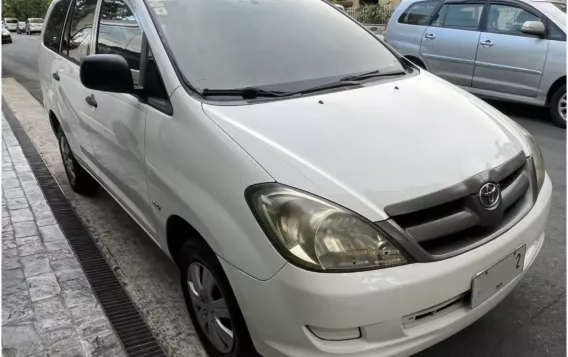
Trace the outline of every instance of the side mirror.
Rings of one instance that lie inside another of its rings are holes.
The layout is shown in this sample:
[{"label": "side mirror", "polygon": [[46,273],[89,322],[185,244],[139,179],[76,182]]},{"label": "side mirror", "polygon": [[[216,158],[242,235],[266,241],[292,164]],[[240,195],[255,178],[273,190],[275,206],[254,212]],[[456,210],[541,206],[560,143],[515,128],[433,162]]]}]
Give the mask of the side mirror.
[{"label": "side mirror", "polygon": [[545,27],[543,23],[539,21],[527,21],[522,25],[521,32],[527,34],[540,36],[544,36],[546,32]]},{"label": "side mirror", "polygon": [[100,91],[119,93],[132,93],[134,90],[133,78],[127,61],[121,55],[107,54],[98,54],[85,57],[82,61],[80,67],[80,79],[82,84],[87,88]]}]

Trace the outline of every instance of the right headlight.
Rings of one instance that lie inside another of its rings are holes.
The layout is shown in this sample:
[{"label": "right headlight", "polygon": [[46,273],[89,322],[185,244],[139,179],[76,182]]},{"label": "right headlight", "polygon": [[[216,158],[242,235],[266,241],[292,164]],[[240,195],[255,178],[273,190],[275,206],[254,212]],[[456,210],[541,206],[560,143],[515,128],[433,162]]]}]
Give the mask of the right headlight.
[{"label": "right headlight", "polygon": [[385,233],[381,232],[374,224],[339,206],[307,193],[277,184],[266,184],[251,187],[247,191],[247,200],[257,220],[278,251],[289,261],[303,268],[319,271],[346,271],[376,269],[396,266],[408,263],[408,261],[400,250],[388,240]]},{"label": "right headlight", "polygon": [[536,184],[536,193],[538,194],[540,191],[544,182],[545,176],[546,174],[544,166],[544,160],[539,145],[531,134],[519,125],[519,127],[525,138],[527,143],[531,150],[531,158],[535,172]]}]

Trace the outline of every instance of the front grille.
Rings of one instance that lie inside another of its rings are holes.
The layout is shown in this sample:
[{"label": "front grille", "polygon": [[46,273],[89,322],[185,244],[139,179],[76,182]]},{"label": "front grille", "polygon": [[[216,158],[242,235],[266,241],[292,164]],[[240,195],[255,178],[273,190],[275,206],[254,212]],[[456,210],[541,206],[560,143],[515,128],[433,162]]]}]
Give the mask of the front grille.
[{"label": "front grille", "polygon": [[[457,251],[463,250],[480,242],[514,224],[532,204],[531,175],[531,166],[522,153],[512,160],[498,168],[480,174],[450,189],[408,202],[385,208],[385,210],[400,214],[391,214],[392,222],[402,233],[430,256],[441,256]],[[479,190],[487,181],[497,184],[500,189],[500,201],[495,207],[487,208],[482,205],[479,196]],[[436,201],[436,197],[440,197],[441,204],[431,204]],[[421,207],[417,210],[410,210],[412,206]]]}]

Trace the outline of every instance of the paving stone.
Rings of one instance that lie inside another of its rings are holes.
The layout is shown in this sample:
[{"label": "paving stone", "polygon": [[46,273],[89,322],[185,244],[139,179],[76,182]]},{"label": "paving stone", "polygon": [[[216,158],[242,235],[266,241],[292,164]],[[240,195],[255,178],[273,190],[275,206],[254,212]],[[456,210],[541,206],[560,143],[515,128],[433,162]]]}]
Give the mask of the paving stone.
[{"label": "paving stone", "polygon": [[26,172],[30,172],[31,170],[31,168],[26,164],[22,164],[20,165],[14,165],[14,168],[18,174]]},{"label": "paving stone", "polygon": [[29,221],[27,222],[20,222],[12,224],[14,232],[15,239],[32,236],[37,236],[39,233],[38,229],[34,221]]},{"label": "paving stone", "polygon": [[67,259],[63,259],[52,261],[51,263],[51,267],[52,265],[54,271],[67,270],[75,269],[80,268],[80,266],[76,259],[77,258],[65,258]]},{"label": "paving stone", "polygon": [[5,249],[7,250],[2,250],[2,258],[9,258],[18,257],[18,253],[17,249]]},{"label": "paving stone", "polygon": [[76,337],[70,337],[72,338],[63,339],[56,342],[48,348],[48,353],[50,357],[83,357],[84,355],[83,349],[80,340]]},{"label": "paving stone", "polygon": [[44,242],[59,241],[66,241],[66,240],[58,225],[52,225],[50,226],[44,226],[39,228],[40,234]]},{"label": "paving stone", "polygon": [[43,253],[45,250],[42,240],[39,236],[30,236],[32,237],[19,238],[16,242],[18,247],[18,251],[21,258],[22,257],[34,254]]},{"label": "paving stone", "polygon": [[16,178],[12,178],[14,179],[2,179],[2,186],[4,190],[12,188],[16,188],[20,187],[20,183],[18,179]]},{"label": "paving stone", "polygon": [[10,163],[2,163],[2,170],[12,170],[14,168],[12,164]]},{"label": "paving stone", "polygon": [[33,303],[39,334],[43,334],[49,331],[66,327],[71,327],[71,320],[60,296],[57,296],[52,298],[41,300]]},{"label": "paving stone", "polygon": [[11,221],[10,217],[2,217],[2,232],[6,231],[13,230],[12,222]]},{"label": "paving stone", "polygon": [[66,240],[62,240],[64,241],[51,241],[44,243],[47,252],[55,251],[64,250],[71,250],[71,248]]},{"label": "paving stone", "polygon": [[42,254],[31,255],[19,258],[23,267],[24,274],[26,278],[38,275],[53,272],[48,258],[45,253],[40,253]]},{"label": "paving stone", "polygon": [[28,200],[24,197],[20,198],[13,198],[7,199],[7,205],[9,209],[10,210],[14,210],[28,208]]},{"label": "paving stone", "polygon": [[81,340],[84,349],[89,356],[96,357],[114,357],[125,356],[125,354],[122,350],[121,345],[119,341],[115,335],[110,331],[106,334],[99,334],[87,337]]},{"label": "paving stone", "polygon": [[35,214],[42,212],[51,211],[50,207],[49,206],[45,200],[30,200],[30,205],[33,212]]},{"label": "paving stone", "polygon": [[27,278],[26,278],[29,288],[29,292],[31,301],[34,302],[45,299],[53,297],[61,293],[61,289],[54,273],[46,273],[48,274],[39,275]]},{"label": "paving stone", "polygon": [[2,295],[2,325],[10,324],[12,323],[32,320],[34,315],[28,291],[24,290],[5,295]]},{"label": "paving stone", "polygon": [[33,181],[34,182],[36,181],[35,177],[32,172],[23,172],[18,175],[19,180],[22,182],[29,182]]},{"label": "paving stone", "polygon": [[13,231],[11,232],[2,232],[2,250],[9,249],[13,249],[17,248],[17,246],[14,238],[8,238],[4,237],[7,233],[11,233],[13,237]]},{"label": "paving stone", "polygon": [[[103,312],[95,312],[73,321],[77,326],[77,330],[82,338],[89,336],[102,334],[107,332],[111,330],[111,326]],[[71,308],[75,310],[79,307]]]},{"label": "paving stone", "polygon": [[47,253],[50,260],[50,261],[54,261],[63,259],[74,258],[75,260],[75,255],[71,249],[62,249],[55,251],[51,251]]},{"label": "paving stone", "polygon": [[[2,294],[5,295],[18,291],[23,290],[27,290],[27,286],[25,280],[23,270],[22,268],[18,268],[12,269],[7,270],[2,268]],[[23,286],[23,289],[19,289]]]},{"label": "paving stone", "polygon": [[13,224],[14,223],[26,221],[33,221],[34,217],[31,210],[28,207],[24,209],[10,210],[10,218]]},{"label": "paving stone", "polygon": [[33,322],[23,322],[18,324],[2,325],[2,344],[3,350],[2,352],[3,356],[22,356],[20,357],[35,356],[44,350],[42,342]]},{"label": "paving stone", "polygon": [[2,170],[2,179],[13,179],[17,178],[16,172],[12,170]]},{"label": "paving stone", "polygon": [[48,351],[44,351],[36,354],[30,355],[27,357],[49,357]]},{"label": "paving stone", "polygon": [[75,337],[77,339],[78,335],[75,327],[65,327],[67,328],[62,328],[49,331],[45,333],[39,334],[45,348],[49,348],[57,342],[61,340],[70,338]]},{"label": "paving stone", "polygon": [[57,278],[59,282],[64,282],[64,281],[76,279],[85,277],[84,273],[81,268],[76,268],[72,269],[67,269],[56,271],[55,272]]},{"label": "paving stone", "polygon": [[6,199],[15,198],[20,198],[25,197],[25,194],[22,188],[14,188],[8,189],[5,187],[3,187],[4,191],[4,196]]},{"label": "paving stone", "polygon": [[31,190],[25,191],[25,195],[28,199],[30,201],[35,201],[42,200],[44,197],[43,192],[39,189],[35,189],[37,190]]},{"label": "paving stone", "polygon": [[65,303],[68,308],[72,308],[81,305],[85,305],[90,304],[97,301],[96,300],[93,293],[86,279],[77,279],[73,280],[70,280],[60,283],[61,290]]},{"label": "paving stone", "polygon": [[43,226],[54,225],[57,223],[56,220],[51,211],[46,211],[42,212],[34,212],[35,217],[37,226],[41,227]]},{"label": "paving stone", "polygon": [[2,269],[13,269],[22,267],[22,265],[19,257],[14,257],[10,258],[3,258],[2,261]]},{"label": "paving stone", "polygon": [[[7,207],[8,206],[3,205],[2,208],[2,215],[3,219],[5,217],[9,217],[9,211]],[[3,203],[5,200],[5,198],[3,198]]]},{"label": "paving stone", "polygon": [[[26,182],[21,182],[21,184],[25,192],[31,191],[40,190],[40,188],[36,181],[30,181]],[[20,174],[19,172],[18,175]]]}]

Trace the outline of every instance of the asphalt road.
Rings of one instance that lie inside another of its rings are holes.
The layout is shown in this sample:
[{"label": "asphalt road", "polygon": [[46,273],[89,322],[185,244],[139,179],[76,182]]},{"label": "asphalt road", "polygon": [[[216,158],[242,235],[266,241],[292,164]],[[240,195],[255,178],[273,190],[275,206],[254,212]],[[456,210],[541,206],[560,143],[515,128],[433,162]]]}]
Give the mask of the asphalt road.
[{"label": "asphalt road", "polygon": [[[566,356],[566,131],[552,126],[546,110],[526,106],[491,102],[497,108],[511,117],[533,134],[541,146],[548,172],[554,185],[552,208],[546,233],[547,237],[543,249],[526,277],[510,296],[491,312],[474,324],[441,343],[419,354],[418,356],[512,356],[523,357],[546,356]],[[41,91],[38,83],[37,58],[39,43],[38,36],[13,35],[14,44],[2,45],[2,76],[15,78],[41,102]],[[108,225],[101,241],[112,249],[118,238],[108,227],[113,227],[111,220],[118,220],[124,235],[125,227],[135,227],[132,221],[108,196],[99,199],[96,203],[88,202],[69,193],[74,206],[96,236],[99,225]],[[124,249],[113,257],[122,270],[128,269],[129,264],[139,258],[133,254],[153,257],[154,274],[175,274],[164,258],[159,257],[161,253],[151,243],[146,236],[142,243],[137,239],[136,251]],[[170,355],[202,355],[199,346],[190,347],[185,339],[195,337],[191,327],[186,334],[175,331],[159,331],[158,337]],[[165,299],[177,300],[172,306],[183,311],[179,301],[179,291],[175,290]],[[123,284],[136,284],[133,275],[123,274]],[[86,208],[87,203],[97,205],[98,217]],[[129,235],[140,234],[140,229],[128,228]],[[157,316],[151,326],[161,326]],[[103,216],[106,211],[114,212],[114,216]],[[139,301],[134,296],[135,304]],[[144,279],[152,279],[151,275]]]}]

